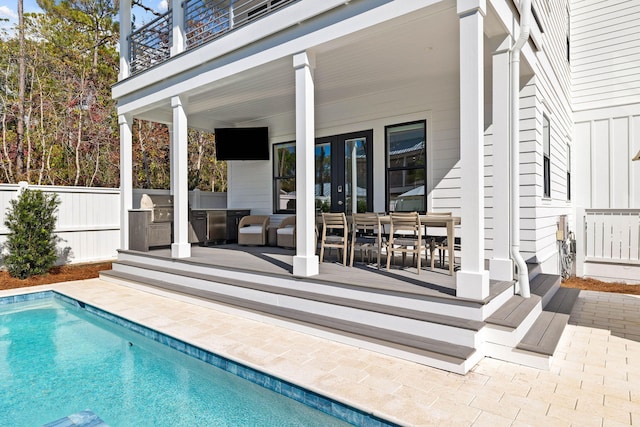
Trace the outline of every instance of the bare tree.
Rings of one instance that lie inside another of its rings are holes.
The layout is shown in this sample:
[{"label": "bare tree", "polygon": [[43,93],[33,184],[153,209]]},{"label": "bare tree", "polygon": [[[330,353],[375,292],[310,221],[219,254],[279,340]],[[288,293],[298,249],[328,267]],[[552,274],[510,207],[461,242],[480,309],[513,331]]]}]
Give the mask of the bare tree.
[{"label": "bare tree", "polygon": [[17,133],[16,156],[16,174],[21,175],[24,169],[24,133],[25,103],[25,82],[26,78],[25,59],[25,37],[23,0],[18,0],[18,23],[19,53],[18,59],[19,67],[18,90],[18,113],[16,133]]}]

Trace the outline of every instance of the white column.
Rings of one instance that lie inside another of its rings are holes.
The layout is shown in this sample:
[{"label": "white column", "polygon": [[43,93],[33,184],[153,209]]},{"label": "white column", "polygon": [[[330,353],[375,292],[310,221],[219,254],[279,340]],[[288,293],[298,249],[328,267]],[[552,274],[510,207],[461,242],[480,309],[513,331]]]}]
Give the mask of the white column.
[{"label": "white column", "polygon": [[175,182],[174,182],[176,174],[174,164],[175,164],[175,160],[173,152],[173,148],[174,134],[173,135],[174,126],[171,124],[167,125],[169,136],[169,143],[170,177],[169,189],[170,195],[174,195]]},{"label": "white column", "polygon": [[120,37],[120,67],[118,79],[120,81],[130,76],[130,48],[128,40],[128,37],[131,33],[131,0],[120,0],[119,3]]},{"label": "white column", "polygon": [[483,300],[489,296],[489,272],[484,269],[484,128],[483,22],[486,8],[485,0],[458,0],[457,7],[460,25],[460,152],[462,200],[461,207],[461,238],[462,244],[461,269],[457,274],[457,296],[477,300]]},{"label": "white column", "polygon": [[118,121],[120,132],[120,195],[121,199],[120,226],[120,249],[129,249],[129,232],[128,211],[133,207],[132,176],[132,125],[133,119],[131,115],[127,114],[118,114]]},{"label": "white column", "polygon": [[172,22],[172,45],[170,49],[170,55],[174,56],[184,51],[186,44],[186,37],[184,27],[184,10],[182,7],[182,0],[171,0]]},{"label": "white column", "polygon": [[191,248],[188,239],[188,166],[187,143],[187,119],[183,97],[178,96],[171,97],[171,106],[173,110],[172,153],[174,157],[174,167],[175,177],[171,176],[171,181],[174,185],[173,191],[174,211],[174,236],[171,248],[171,256],[174,258],[185,258],[191,256]]},{"label": "white column", "polygon": [[493,55],[493,157],[493,207],[492,211],[493,221],[493,253],[490,262],[490,278],[494,280],[507,281],[514,280],[514,267],[510,255],[510,221],[510,142],[509,138],[510,112],[510,90],[509,65],[511,38],[506,36],[499,44]]},{"label": "white column", "polygon": [[295,71],[296,127],[296,254],[293,259],[293,274],[297,276],[310,276],[319,274],[319,260],[316,254],[315,218],[315,193],[314,189],[315,179],[314,168],[315,125],[314,86],[313,78],[314,58],[310,52],[301,52],[293,56],[293,64]]}]

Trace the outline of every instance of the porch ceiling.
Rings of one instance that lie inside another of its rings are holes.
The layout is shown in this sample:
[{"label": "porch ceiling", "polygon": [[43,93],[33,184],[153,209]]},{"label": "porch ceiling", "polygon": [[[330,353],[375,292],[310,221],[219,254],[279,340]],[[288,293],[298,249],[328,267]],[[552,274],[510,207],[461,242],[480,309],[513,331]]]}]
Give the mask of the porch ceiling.
[{"label": "porch ceiling", "polygon": [[[433,108],[433,103],[442,99],[442,87],[448,87],[446,96],[457,98],[459,69],[459,27],[454,1],[441,3],[437,8],[428,8],[323,44],[319,44],[312,49],[316,56],[315,82],[316,110],[316,126],[320,128],[352,122],[365,118],[389,116],[389,111],[402,115],[402,109],[425,110]],[[211,130],[215,127],[259,125],[269,125],[271,136],[290,135],[295,131],[295,79],[291,56],[288,56],[191,90],[185,94],[188,98],[187,111],[191,127]],[[136,117],[162,122],[170,121],[171,109],[168,102]],[[485,65],[490,68],[491,60],[487,50]],[[493,26],[492,20],[487,18],[488,25]]]}]

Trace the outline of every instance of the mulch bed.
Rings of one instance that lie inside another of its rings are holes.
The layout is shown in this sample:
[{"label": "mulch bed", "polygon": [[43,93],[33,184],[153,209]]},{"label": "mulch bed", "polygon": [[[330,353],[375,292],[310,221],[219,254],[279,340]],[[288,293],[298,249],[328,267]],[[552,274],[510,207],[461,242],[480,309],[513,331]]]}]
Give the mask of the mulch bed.
[{"label": "mulch bed", "polygon": [[93,278],[98,278],[100,270],[111,270],[111,262],[104,262],[100,263],[80,264],[59,266],[52,268],[48,274],[40,276],[35,276],[23,280],[11,277],[7,271],[0,271],[0,290],[10,289],[33,286],[63,282],[77,280],[81,280]]},{"label": "mulch bed", "polygon": [[590,278],[583,278],[571,277],[571,278],[564,280],[561,285],[563,287],[597,291],[603,292],[620,293],[640,295],[640,285],[633,285],[617,282],[609,283]]}]

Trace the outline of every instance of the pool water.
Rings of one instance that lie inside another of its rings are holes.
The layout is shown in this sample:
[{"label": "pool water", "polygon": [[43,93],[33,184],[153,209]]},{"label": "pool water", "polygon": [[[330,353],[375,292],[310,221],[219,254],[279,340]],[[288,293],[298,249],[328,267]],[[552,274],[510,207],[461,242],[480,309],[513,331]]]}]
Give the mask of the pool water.
[{"label": "pool water", "polygon": [[338,426],[347,424],[335,418],[159,343],[66,303],[51,299],[0,306],[0,426],[38,426],[89,408],[110,426]]}]

